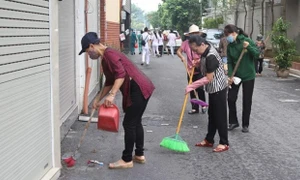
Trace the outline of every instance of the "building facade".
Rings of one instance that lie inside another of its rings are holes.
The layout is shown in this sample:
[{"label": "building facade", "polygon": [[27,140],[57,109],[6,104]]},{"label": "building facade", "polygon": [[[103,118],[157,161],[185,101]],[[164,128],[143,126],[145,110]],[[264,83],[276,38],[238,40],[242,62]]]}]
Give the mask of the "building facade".
[{"label": "building facade", "polygon": [[[1,1],[0,6],[0,109],[1,116],[0,157],[0,180],[20,180],[57,179],[60,174],[61,162],[60,143],[72,125],[78,118],[87,104],[89,104],[100,89],[100,60],[91,60],[86,55],[77,55],[81,49],[81,38],[87,32],[92,31],[97,32],[103,43],[112,44],[119,47],[120,21],[121,0],[73,0],[65,1],[18,0],[14,1]],[[87,73],[90,69],[90,78],[87,80]]]},{"label": "building facade", "polygon": [[[114,48],[119,49],[120,49],[120,40],[119,36],[120,32],[120,12],[121,7],[120,5],[122,1],[118,0],[103,0],[101,5],[101,39],[103,43]],[[109,11],[105,10],[109,9]]]},{"label": "building facade", "polygon": [[[248,4],[246,7],[247,11],[246,22],[245,19],[246,11],[245,11],[243,2],[241,2],[238,8],[234,8],[231,14],[227,14],[226,21],[221,27],[221,28],[226,24],[234,24],[237,20],[237,26],[243,28],[249,35],[253,29],[252,36],[253,39],[255,39],[257,35],[262,33],[262,29],[266,39],[272,28],[272,8],[270,0],[265,0],[262,5],[262,0],[256,0],[256,3],[254,5],[254,13],[252,7]],[[300,30],[299,32],[300,24],[300,0],[287,0],[286,3],[286,19],[291,25],[288,31],[288,37],[296,41],[297,47],[298,52],[300,52]],[[274,14],[274,21],[275,21],[282,16],[284,11],[283,8],[282,0],[274,0],[273,10]],[[270,38],[267,43],[269,48],[271,48],[271,43]],[[252,19],[253,21],[253,28],[252,27]],[[236,13],[238,16],[237,18]]]}]

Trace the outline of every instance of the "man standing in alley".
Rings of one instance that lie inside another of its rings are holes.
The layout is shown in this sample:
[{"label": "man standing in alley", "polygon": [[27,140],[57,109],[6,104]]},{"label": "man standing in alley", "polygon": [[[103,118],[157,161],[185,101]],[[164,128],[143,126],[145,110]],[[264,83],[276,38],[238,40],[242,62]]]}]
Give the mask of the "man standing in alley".
[{"label": "man standing in alley", "polygon": [[[177,54],[183,63],[187,65],[187,69],[188,73],[187,75],[188,83],[190,78],[189,74],[191,73],[192,64],[193,60],[198,60],[200,59],[199,55],[192,51],[189,45],[189,40],[185,40],[182,44],[180,48],[177,50]],[[189,36],[194,35],[201,34],[200,31],[199,27],[193,24],[189,28],[189,33],[186,35]],[[198,80],[202,78],[203,76],[200,71],[200,68],[196,68],[193,76],[192,79],[193,82]],[[199,99],[200,99],[205,102],[205,93],[202,87],[196,89]],[[192,102],[192,110],[191,110],[187,113],[192,114],[200,113],[199,112],[199,105],[197,104],[193,104]],[[191,99],[196,98],[194,91],[191,91],[190,94]],[[207,109],[205,108],[207,107],[202,107],[202,113],[205,113]],[[185,53],[187,57],[187,59],[186,60],[182,53]]]}]

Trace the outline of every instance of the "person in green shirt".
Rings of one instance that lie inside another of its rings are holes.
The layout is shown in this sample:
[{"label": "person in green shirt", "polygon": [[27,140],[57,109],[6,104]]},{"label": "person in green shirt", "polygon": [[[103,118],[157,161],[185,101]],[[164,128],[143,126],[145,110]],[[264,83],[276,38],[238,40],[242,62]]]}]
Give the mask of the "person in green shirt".
[{"label": "person in green shirt", "polygon": [[259,53],[257,48],[254,42],[245,34],[243,30],[233,25],[230,24],[224,27],[224,33],[229,43],[227,48],[228,68],[228,77],[231,77],[234,68],[243,49],[244,49],[245,47],[246,51],[235,74],[235,77],[239,77],[242,81],[237,85],[233,83],[233,79],[229,78],[228,82],[231,87],[228,92],[229,119],[229,125],[228,129],[229,131],[239,127],[239,124],[237,116],[236,102],[238,97],[238,92],[241,84],[243,87],[243,97],[242,110],[243,108],[242,117],[242,132],[249,132],[249,122],[251,110],[252,103],[252,99],[256,74],[255,65],[255,60],[259,57]]},{"label": "person in green shirt", "polygon": [[143,36],[142,38],[143,31],[141,30],[139,35],[138,36],[138,42],[139,50],[139,54],[142,54],[142,44]]},{"label": "person in green shirt", "polygon": [[130,42],[131,55],[135,55],[135,45],[137,42],[137,38],[136,33],[132,30],[131,36],[130,39],[131,37]]}]

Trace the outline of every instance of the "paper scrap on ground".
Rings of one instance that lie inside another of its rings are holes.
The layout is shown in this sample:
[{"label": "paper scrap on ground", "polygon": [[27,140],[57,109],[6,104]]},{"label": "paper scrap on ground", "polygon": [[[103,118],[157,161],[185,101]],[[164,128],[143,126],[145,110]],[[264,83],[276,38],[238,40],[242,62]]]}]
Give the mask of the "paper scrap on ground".
[{"label": "paper scrap on ground", "polygon": [[169,126],[169,124],[161,124],[161,126]]}]

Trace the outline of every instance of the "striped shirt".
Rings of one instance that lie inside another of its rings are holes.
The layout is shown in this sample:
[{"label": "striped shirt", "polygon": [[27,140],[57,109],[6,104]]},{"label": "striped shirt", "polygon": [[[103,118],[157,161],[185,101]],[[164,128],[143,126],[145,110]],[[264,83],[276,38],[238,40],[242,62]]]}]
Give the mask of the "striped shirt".
[{"label": "striped shirt", "polygon": [[212,81],[206,85],[205,84],[205,88],[206,92],[211,93],[215,93],[224,90],[226,87],[227,89],[227,80],[224,69],[223,65],[222,60],[219,54],[216,50],[216,49],[210,46],[209,46],[203,54],[202,53],[201,60],[201,71],[204,76],[208,73],[208,65],[211,63],[207,61],[215,60],[213,61],[217,60],[218,62],[217,67],[214,72],[214,77]]}]

